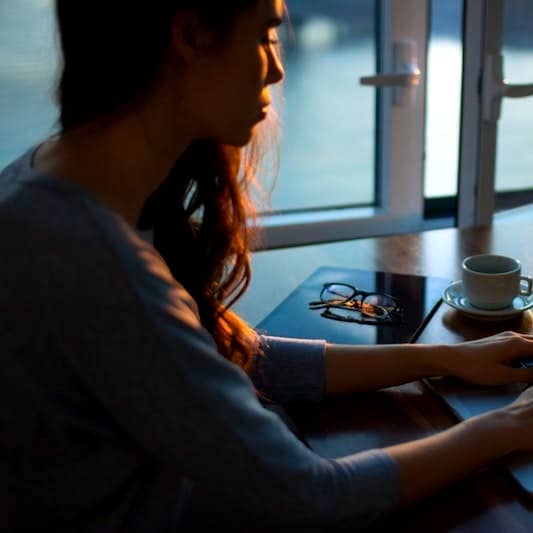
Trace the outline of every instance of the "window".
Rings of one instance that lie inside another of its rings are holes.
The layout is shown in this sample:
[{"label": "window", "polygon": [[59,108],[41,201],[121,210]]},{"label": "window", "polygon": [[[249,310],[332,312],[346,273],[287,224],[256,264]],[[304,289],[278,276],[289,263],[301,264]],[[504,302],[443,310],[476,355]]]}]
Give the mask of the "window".
[{"label": "window", "polygon": [[[500,121],[498,92],[505,88],[499,67],[512,84],[533,83],[528,67],[533,55],[533,6],[521,0],[288,0],[292,29],[285,32],[286,80],[284,94],[281,172],[272,196],[272,211],[259,217],[264,229],[263,247],[279,247],[425,229],[457,221],[462,226],[490,222],[495,207],[533,200],[533,151],[529,147],[533,135],[533,100],[504,99]],[[26,148],[54,130],[57,112],[53,102],[53,88],[59,57],[53,31],[53,0],[3,0],[0,4],[0,136],[0,166],[4,166]],[[408,80],[414,86],[390,86]],[[510,90],[527,93],[527,86]],[[421,76],[412,76],[418,67]]]},{"label": "window", "polygon": [[427,68],[427,93],[424,182],[425,212],[427,217],[454,216],[458,183],[462,76],[463,60],[462,32],[463,20],[463,0],[431,0],[430,27]]},{"label": "window", "polygon": [[376,69],[375,4],[373,0],[354,2],[316,2],[288,0],[291,27],[283,26],[282,37],[286,77],[283,89],[284,104],[282,110],[283,137],[280,174],[272,195],[272,207],[275,212],[292,212],[310,209],[376,205],[375,168],[375,149],[376,111],[375,92],[358,84],[358,79]]},{"label": "window", "polygon": [[[533,99],[524,98],[516,99],[506,98],[502,104],[501,115],[498,128],[496,162],[495,185],[497,194],[496,207],[513,207],[520,204],[533,201]],[[533,83],[533,11],[533,3],[514,0],[508,0],[504,6],[502,56],[503,54],[503,75],[508,82],[514,84],[524,84]]]},{"label": "window", "polygon": [[[529,165],[527,139],[532,127],[521,119],[532,116],[533,99],[511,100],[513,98],[533,95],[533,86],[522,82],[519,69],[524,68],[523,75],[532,77],[525,81],[533,82],[533,72],[529,72],[522,60],[531,53],[531,41],[527,31],[533,8],[530,3],[519,0],[485,0],[476,3],[467,2],[465,12],[465,65],[463,79],[463,109],[461,127],[460,188],[458,216],[459,226],[465,226],[490,223],[495,208],[500,203],[506,207],[533,200],[528,183]],[[515,80],[506,80],[504,76],[516,76]]]},{"label": "window", "polygon": [[0,115],[0,169],[17,156],[22,154],[27,148],[52,132],[57,116],[53,101],[53,85],[57,69],[57,50],[53,36],[54,32],[53,0],[1,0],[0,5]]},{"label": "window", "polygon": [[[428,10],[426,0],[318,0],[301,2],[288,0],[288,8],[295,16],[295,44],[287,43],[287,98],[284,114],[286,130],[278,189],[273,198],[273,214],[260,218],[266,247],[276,247],[414,230],[422,228],[424,211],[422,183],[423,165],[426,49]],[[360,87],[358,77],[370,78],[378,72],[378,77],[365,82],[373,86]],[[411,87],[390,87],[391,83],[408,82],[416,85]],[[303,77],[301,64],[308,70]],[[418,68],[423,75],[413,76]]]}]

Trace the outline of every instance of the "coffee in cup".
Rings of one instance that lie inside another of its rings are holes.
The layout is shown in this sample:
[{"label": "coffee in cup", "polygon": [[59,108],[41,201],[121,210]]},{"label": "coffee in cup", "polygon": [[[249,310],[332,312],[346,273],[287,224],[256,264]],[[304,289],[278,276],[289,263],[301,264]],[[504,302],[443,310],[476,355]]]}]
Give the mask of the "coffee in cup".
[{"label": "coffee in cup", "polygon": [[462,282],[464,295],[470,304],[481,309],[490,310],[502,309],[512,305],[514,298],[520,295],[527,296],[531,295],[533,287],[533,281],[531,277],[521,275],[521,265],[520,261],[511,257],[491,254],[483,254],[466,257],[462,263]]}]

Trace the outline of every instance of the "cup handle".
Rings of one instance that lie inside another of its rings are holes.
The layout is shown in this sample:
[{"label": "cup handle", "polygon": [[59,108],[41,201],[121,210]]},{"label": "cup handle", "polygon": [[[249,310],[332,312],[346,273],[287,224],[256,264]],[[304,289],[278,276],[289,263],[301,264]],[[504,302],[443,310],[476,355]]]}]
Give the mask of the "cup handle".
[{"label": "cup handle", "polygon": [[[521,295],[525,295],[527,296],[531,295],[531,294],[533,290],[533,281],[532,277],[528,276],[521,276],[520,279],[521,283],[520,292]],[[526,282],[527,284],[527,288],[522,287],[522,281]]]}]

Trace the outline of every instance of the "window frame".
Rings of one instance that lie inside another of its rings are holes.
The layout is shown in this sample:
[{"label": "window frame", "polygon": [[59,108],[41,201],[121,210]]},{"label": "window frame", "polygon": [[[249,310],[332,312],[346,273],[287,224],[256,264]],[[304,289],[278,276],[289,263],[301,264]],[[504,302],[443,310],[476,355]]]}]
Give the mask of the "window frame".
[{"label": "window frame", "polygon": [[260,221],[264,232],[262,248],[279,247],[418,231],[452,226],[467,227],[491,224],[496,210],[515,207],[531,200],[533,196],[533,189],[505,192],[495,192],[495,176],[498,135],[499,101],[494,101],[488,106],[494,108],[487,112],[487,102],[491,102],[491,87],[488,79],[491,57],[502,55],[505,0],[463,0],[463,71],[462,80],[458,185],[457,196],[423,199],[423,167],[424,140],[406,145],[401,142],[406,132],[415,132],[423,136],[425,130],[426,66],[429,37],[429,13],[431,0],[380,0],[380,72],[390,70],[392,41],[404,38],[414,39],[418,45],[420,67],[424,77],[418,95],[420,109],[412,110],[411,120],[405,118],[405,109],[392,108],[391,89],[378,89],[376,175],[379,207],[302,213],[293,215],[262,217]]},{"label": "window frame", "polygon": [[496,204],[495,185],[495,166],[498,116],[490,118],[484,116],[483,103],[488,88],[484,80],[488,58],[492,55],[500,54],[503,42],[503,16],[504,0],[465,0],[464,9],[464,32],[463,36],[464,50],[460,156],[457,227],[468,227],[491,224]]}]

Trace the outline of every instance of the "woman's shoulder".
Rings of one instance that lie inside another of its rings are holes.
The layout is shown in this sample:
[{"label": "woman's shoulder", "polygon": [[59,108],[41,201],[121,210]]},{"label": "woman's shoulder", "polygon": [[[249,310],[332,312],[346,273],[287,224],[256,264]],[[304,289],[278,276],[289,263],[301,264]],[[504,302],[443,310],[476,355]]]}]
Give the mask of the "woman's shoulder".
[{"label": "woman's shoulder", "polygon": [[62,223],[67,226],[72,223],[72,215],[81,211],[77,208],[83,200],[83,192],[73,184],[55,176],[41,173],[32,167],[32,159],[37,146],[33,146],[5,167],[0,173],[0,224],[8,223],[15,228],[23,221],[26,229],[43,230],[60,227]]},{"label": "woman's shoulder", "polygon": [[[3,257],[8,257],[10,262],[19,261],[21,267],[64,269],[67,264],[72,271],[76,265],[96,268],[120,263],[120,259],[128,255],[127,249],[142,247],[143,241],[129,225],[117,215],[100,204],[86,191],[73,182],[57,177],[39,173],[30,166],[34,147],[7,166],[0,174],[0,249]],[[130,252],[129,256],[134,257],[136,252]]]},{"label": "woman's shoulder", "polygon": [[31,150],[7,167],[0,175],[0,232],[8,237],[0,239],[0,255],[6,259],[0,267],[0,277],[8,271],[26,279],[38,272],[39,285],[46,283],[46,291],[53,287],[56,293],[91,292],[106,290],[115,293],[122,289],[145,299],[172,293],[174,306],[179,300],[198,316],[196,304],[187,292],[173,278],[165,262],[151,244],[148,235],[139,233],[117,214],[108,209],[75,183],[31,171]]},{"label": "woman's shoulder", "polygon": [[63,244],[74,250],[81,247],[102,246],[110,245],[104,237],[104,232],[113,232],[119,234],[126,241],[131,241],[128,234],[135,233],[120,217],[104,207],[87,191],[74,182],[57,176],[40,172],[32,168],[32,159],[37,147],[33,146],[0,172],[0,231],[5,234],[9,233],[13,239],[26,244],[41,245],[50,249]]}]

